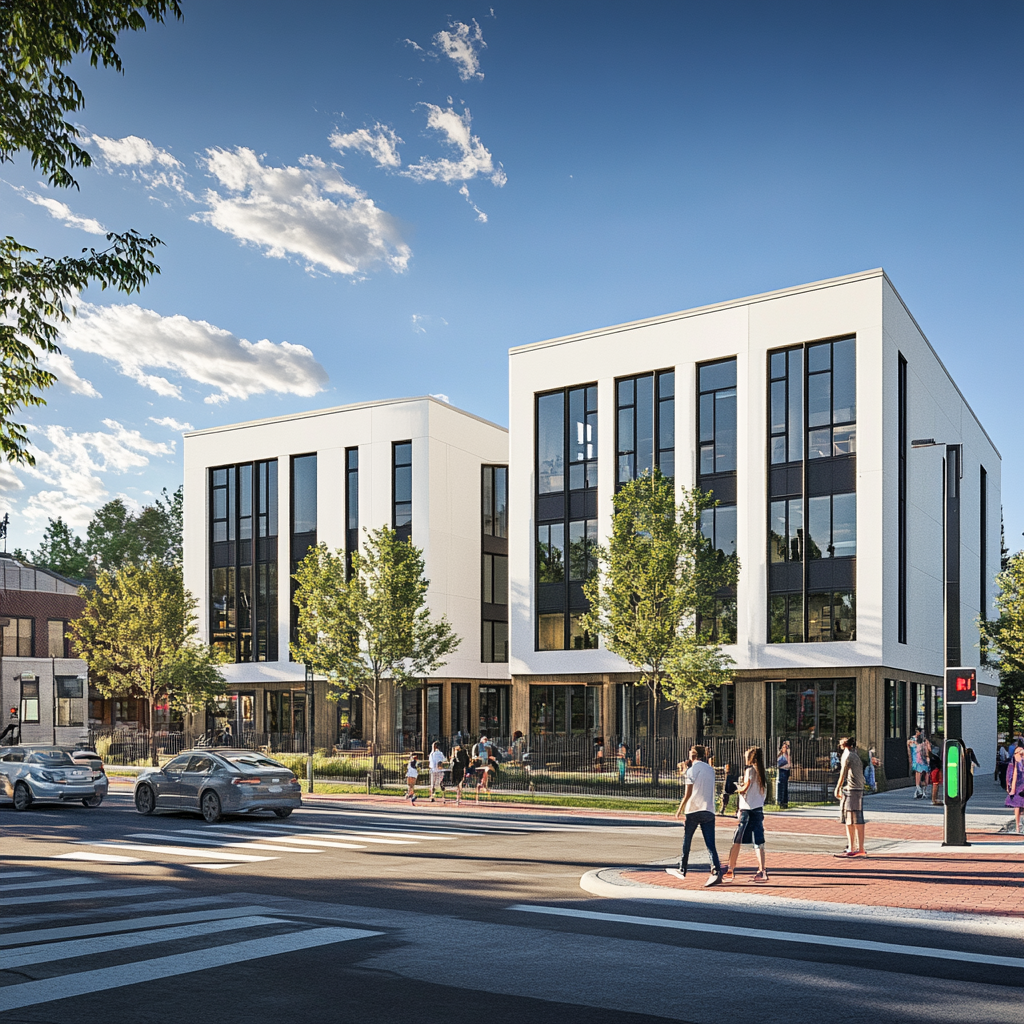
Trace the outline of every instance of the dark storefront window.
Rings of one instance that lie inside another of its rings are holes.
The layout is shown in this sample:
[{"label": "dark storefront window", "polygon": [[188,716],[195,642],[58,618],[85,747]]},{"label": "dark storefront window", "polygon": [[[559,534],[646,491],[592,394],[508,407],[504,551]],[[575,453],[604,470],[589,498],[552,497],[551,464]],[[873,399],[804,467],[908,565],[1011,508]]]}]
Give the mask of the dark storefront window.
[{"label": "dark storefront window", "polygon": [[236,662],[278,661],[277,482],[277,461],[270,460],[218,468],[210,470],[210,582],[211,642]]},{"label": "dark storefront window", "polygon": [[496,686],[480,686],[479,691],[479,734],[491,737],[507,737],[511,734],[509,728],[510,714],[510,697],[511,687],[506,684]]},{"label": "dark storefront window", "polygon": [[585,735],[600,733],[600,688],[581,685],[536,685],[530,687],[530,732],[534,735]]},{"label": "dark storefront window", "polygon": [[453,737],[461,735],[464,740],[470,737],[470,713],[471,685],[464,683],[451,683],[451,733]]},{"label": "dark storefront window", "polygon": [[264,691],[266,732],[287,736],[304,735],[306,730],[306,695],[304,688],[278,691]]},{"label": "dark storefront window", "polygon": [[338,746],[342,749],[350,749],[354,740],[357,746],[361,746],[363,738],[363,706],[362,695],[358,692],[350,692],[340,698],[337,702],[337,720]]},{"label": "dark storefront window", "polygon": [[55,676],[55,683],[56,695],[57,726],[74,727],[84,726],[85,694],[85,680],[76,676]]},{"label": "dark storefront window", "polygon": [[736,710],[735,685],[730,682],[719,687],[712,700],[703,710],[703,733],[705,737],[719,737],[736,736],[736,722],[735,718]]},{"label": "dark storefront window", "polygon": [[857,717],[856,710],[856,681],[852,679],[812,679],[808,680],[790,680],[770,684],[770,704],[772,732],[777,737],[827,740],[856,735]]},{"label": "dark storefront window", "polygon": [[485,663],[508,662],[508,540],[507,536],[508,486],[508,472],[506,466],[484,465],[482,469],[481,508],[481,589],[481,660]]}]

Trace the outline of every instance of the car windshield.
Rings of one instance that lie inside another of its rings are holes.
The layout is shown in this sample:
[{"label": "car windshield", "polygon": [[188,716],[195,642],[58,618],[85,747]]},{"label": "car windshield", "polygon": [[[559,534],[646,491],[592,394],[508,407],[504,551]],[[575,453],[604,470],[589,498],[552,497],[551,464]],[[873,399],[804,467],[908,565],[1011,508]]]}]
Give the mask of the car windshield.
[{"label": "car windshield", "polygon": [[74,762],[67,752],[59,749],[47,749],[43,750],[35,750],[27,753],[25,759],[25,763],[42,764],[52,767],[67,765],[73,765]]},{"label": "car windshield", "polygon": [[224,755],[226,760],[241,766],[248,767],[268,768],[274,770],[286,770],[283,765],[268,758],[255,754],[246,753],[242,754]]}]

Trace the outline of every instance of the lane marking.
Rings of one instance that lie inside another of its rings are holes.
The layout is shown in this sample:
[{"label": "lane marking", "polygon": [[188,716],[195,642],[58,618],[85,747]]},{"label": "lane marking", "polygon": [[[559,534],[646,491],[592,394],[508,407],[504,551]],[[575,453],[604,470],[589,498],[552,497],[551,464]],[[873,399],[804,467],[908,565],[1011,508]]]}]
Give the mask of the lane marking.
[{"label": "lane marking", "polygon": [[55,859],[59,859],[108,863],[143,863],[142,858],[81,851],[57,855]]},{"label": "lane marking", "polygon": [[257,846],[254,841],[236,842],[228,842],[212,840],[206,841],[193,837],[176,839],[176,835],[184,830],[174,830],[157,833],[142,833],[128,834],[126,838],[163,840],[161,841],[200,843],[219,848],[240,848],[258,851],[304,853],[311,854],[321,852],[316,850],[294,850],[288,847],[262,844]]},{"label": "lane marking", "polygon": [[15,890],[19,891],[96,884],[102,880],[85,876],[74,876],[66,878],[56,878],[51,880],[9,884],[0,884],[0,892]]},{"label": "lane marking", "polygon": [[39,942],[76,937],[85,937],[131,931],[167,924],[174,925],[271,913],[271,908],[256,905],[236,907],[225,910],[192,912],[149,916],[123,921],[115,921],[42,929],[28,929],[16,932],[0,933],[0,946],[12,946],[24,941],[34,941]]},{"label": "lane marking", "polygon": [[[344,849],[365,849],[365,846],[353,844],[328,841],[317,838],[308,838],[288,836],[272,836],[278,842]],[[212,830],[186,829],[180,829],[179,832],[189,834],[214,836],[239,839],[249,839],[251,844],[252,838],[240,832],[224,832]],[[275,847],[260,846],[259,849],[275,849]],[[301,850],[297,852],[307,852]]]},{"label": "lane marking", "polygon": [[251,916],[183,925],[176,927],[160,928],[127,934],[28,946],[5,954],[0,954],[0,970],[11,970],[27,966],[49,963],[108,951],[221,933],[228,931],[275,924],[297,924],[292,920],[261,916]]},{"label": "lane marking", "polygon": [[172,856],[207,857],[214,859],[248,862],[252,863],[277,859],[276,857],[266,857],[237,854],[219,853],[203,848],[178,847],[149,844],[132,844],[126,843],[75,841],[80,844],[118,850],[129,850],[146,852],[152,854],[160,853]]},{"label": "lane marking", "polygon": [[1009,957],[939,948],[916,946],[810,933],[799,933],[716,924],[685,921],[549,907],[517,904],[506,909],[522,912],[670,929],[805,944],[827,946],[851,950],[870,950],[876,952],[955,961],[965,965],[979,963],[1018,968],[1024,967],[1024,958]]},{"label": "lane marking", "polygon": [[78,893],[64,893],[45,895],[38,895],[0,898],[0,907],[10,906],[15,907],[32,904],[51,903],[61,901],[82,900],[112,897],[144,895],[152,893],[159,893],[177,891],[173,888],[166,886],[143,886],[139,887],[100,890]]},{"label": "lane marking", "polygon": [[0,1011],[22,1008],[42,1003],[210,969],[286,953],[378,935],[382,932],[350,928],[326,927],[267,938],[246,941],[122,965],[7,986],[0,988]]}]

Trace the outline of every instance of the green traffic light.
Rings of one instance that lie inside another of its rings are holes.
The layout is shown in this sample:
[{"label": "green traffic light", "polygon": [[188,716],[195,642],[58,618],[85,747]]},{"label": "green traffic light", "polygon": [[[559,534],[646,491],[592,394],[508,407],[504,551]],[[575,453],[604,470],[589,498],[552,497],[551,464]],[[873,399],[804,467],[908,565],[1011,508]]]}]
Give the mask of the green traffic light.
[{"label": "green traffic light", "polygon": [[959,795],[960,757],[960,749],[958,744],[951,744],[947,750],[945,772],[947,796],[951,799],[957,799]]}]

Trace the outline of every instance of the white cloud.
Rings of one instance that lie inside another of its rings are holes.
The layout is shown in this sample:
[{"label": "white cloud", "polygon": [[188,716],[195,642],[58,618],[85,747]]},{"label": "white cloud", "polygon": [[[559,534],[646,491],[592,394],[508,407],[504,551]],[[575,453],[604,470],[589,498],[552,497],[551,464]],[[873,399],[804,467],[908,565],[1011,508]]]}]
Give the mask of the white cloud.
[{"label": "white cloud", "polygon": [[95,219],[78,216],[66,204],[55,199],[43,196],[16,185],[14,189],[24,196],[28,201],[45,209],[54,218],[73,228],[77,228],[89,233],[103,236],[107,235],[107,229]]},{"label": "white cloud", "polygon": [[477,220],[482,223],[486,223],[488,219],[487,215],[472,201],[467,185],[463,184],[459,190],[459,194],[463,195],[469,204],[477,214]]},{"label": "white cloud", "polygon": [[105,162],[112,166],[146,167],[155,165],[170,169],[180,169],[184,166],[167,151],[156,146],[149,140],[133,135],[118,139],[94,135],[82,137],[86,144],[92,143],[99,149]]},{"label": "white cloud", "polygon": [[158,425],[163,426],[175,432],[191,431],[194,429],[191,423],[176,420],[172,417],[149,417],[150,421]]},{"label": "white cloud", "polygon": [[334,273],[359,276],[380,263],[398,272],[405,270],[412,252],[402,239],[396,220],[379,208],[362,191],[344,179],[336,166],[309,155],[300,159],[301,167],[267,167],[253,150],[240,147],[234,150],[208,149],[207,168],[229,195],[208,189],[203,198],[209,209],[192,217],[235,237],[265,248],[267,257],[283,258],[292,253],[306,260],[308,269],[319,267]]},{"label": "white cloud", "polygon": [[367,153],[380,168],[397,168],[401,166],[401,159],[398,152],[398,146],[404,142],[390,127],[376,123],[372,129],[362,128],[349,133],[334,132],[329,137],[330,146],[340,152],[351,150]]},{"label": "white cloud", "polygon": [[415,333],[422,334],[426,334],[430,328],[439,325],[444,326],[448,326],[448,322],[444,317],[419,314],[413,313],[410,319],[412,328]]},{"label": "white cloud", "polygon": [[181,386],[165,377],[145,372],[151,369],[169,370],[199,384],[216,388],[204,401],[212,404],[269,392],[311,396],[322,390],[329,377],[308,348],[287,342],[275,343],[265,339],[253,343],[205,321],[193,321],[182,315],[165,316],[133,304],[102,306],[79,302],[76,316],[64,327],[62,344],[69,349],[97,354],[116,363],[121,373],[163,396],[181,398]]},{"label": "white cloud", "polygon": [[440,132],[445,136],[445,142],[458,151],[459,159],[455,160],[444,158],[433,160],[424,157],[416,164],[411,165],[402,173],[416,180],[453,182],[471,180],[479,176],[487,177],[495,186],[502,187],[508,179],[500,165],[496,166],[491,154],[471,131],[471,115],[467,107],[461,116],[451,107],[444,108],[428,103],[423,103],[427,110],[427,126]]},{"label": "white cloud", "polygon": [[424,48],[414,41],[408,38],[406,38],[402,41],[407,45],[414,49],[413,50],[421,53],[425,53]]},{"label": "white cloud", "polygon": [[56,375],[59,381],[72,391],[85,397],[98,398],[103,397],[90,381],[80,377],[76,371],[70,357],[63,353],[47,352],[40,355],[40,361],[45,368]]},{"label": "white cloud", "polygon": [[455,63],[460,79],[464,81],[475,79],[483,80],[484,76],[479,70],[480,64],[478,50],[486,48],[480,27],[474,18],[471,27],[461,22],[449,23],[449,31],[440,31],[434,37],[434,43]]},{"label": "white cloud", "polygon": [[72,526],[85,527],[96,509],[109,495],[100,473],[123,473],[148,466],[150,455],[173,455],[174,443],[155,442],[109,418],[102,422],[108,430],[77,433],[59,425],[44,426],[41,432],[50,448],[33,443],[31,449],[36,461],[35,467],[21,467],[21,472],[32,476],[53,488],[39,491],[29,497],[24,512],[26,519],[38,521],[63,516]]}]

